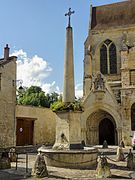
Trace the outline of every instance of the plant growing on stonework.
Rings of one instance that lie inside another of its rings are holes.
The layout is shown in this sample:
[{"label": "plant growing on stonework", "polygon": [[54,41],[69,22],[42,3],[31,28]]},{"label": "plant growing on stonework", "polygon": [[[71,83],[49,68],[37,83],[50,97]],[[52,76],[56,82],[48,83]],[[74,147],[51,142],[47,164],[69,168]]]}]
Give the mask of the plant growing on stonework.
[{"label": "plant growing on stonework", "polygon": [[51,109],[54,111],[65,111],[63,110],[68,111],[82,111],[82,107],[81,102],[79,99],[76,99],[75,102],[69,103],[64,103],[61,101],[54,102],[51,106]]},{"label": "plant growing on stonework", "polygon": [[56,102],[55,102],[51,105],[51,109],[54,111],[59,111],[63,110],[64,104],[62,102],[58,101]]}]

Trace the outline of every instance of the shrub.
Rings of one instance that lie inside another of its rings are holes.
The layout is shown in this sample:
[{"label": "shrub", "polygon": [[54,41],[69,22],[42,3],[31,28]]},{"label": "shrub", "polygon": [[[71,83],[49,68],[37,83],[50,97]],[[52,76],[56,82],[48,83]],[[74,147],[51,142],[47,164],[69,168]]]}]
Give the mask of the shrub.
[{"label": "shrub", "polygon": [[58,101],[56,102],[55,102],[51,105],[51,109],[54,111],[64,111],[64,110],[68,111],[72,110],[73,111],[82,111],[82,107],[80,102],[75,102],[77,101],[70,103],[65,103]]}]

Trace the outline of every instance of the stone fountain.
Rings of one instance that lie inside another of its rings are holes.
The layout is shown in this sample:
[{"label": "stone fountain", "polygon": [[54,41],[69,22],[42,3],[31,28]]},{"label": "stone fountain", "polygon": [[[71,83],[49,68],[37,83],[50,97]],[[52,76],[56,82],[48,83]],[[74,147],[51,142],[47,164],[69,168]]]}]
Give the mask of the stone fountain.
[{"label": "stone fountain", "polygon": [[[56,114],[56,138],[55,143],[52,149],[47,149],[43,147],[39,148],[38,151],[43,152],[45,156],[46,164],[49,166],[64,167],[75,168],[90,168],[97,163],[97,149],[88,147],[84,147],[84,144],[82,143],[81,132],[81,117],[82,111],[74,111],[67,109],[69,110],[57,111]],[[73,47],[72,28],[70,24],[70,16],[75,12],[70,9],[69,7],[69,12],[64,15],[69,17],[69,20],[68,25],[66,29],[66,44],[65,51],[64,72],[64,79],[63,100],[63,104],[68,107],[70,104],[75,102],[75,96],[74,75],[74,68],[73,51]]]}]

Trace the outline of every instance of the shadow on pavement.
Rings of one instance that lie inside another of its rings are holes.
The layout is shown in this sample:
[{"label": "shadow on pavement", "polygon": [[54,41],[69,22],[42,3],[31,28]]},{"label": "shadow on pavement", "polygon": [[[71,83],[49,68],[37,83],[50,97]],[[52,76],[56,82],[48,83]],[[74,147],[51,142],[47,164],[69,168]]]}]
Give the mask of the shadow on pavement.
[{"label": "shadow on pavement", "polygon": [[23,175],[13,174],[8,172],[4,172],[2,169],[0,172],[0,180],[20,180],[24,179],[24,176]]},{"label": "shadow on pavement", "polygon": [[[112,178],[117,179],[124,179],[122,180],[127,179],[132,179],[130,177],[120,176],[116,175],[112,175],[111,179],[114,179]],[[108,177],[108,179],[109,179],[109,178]]]}]

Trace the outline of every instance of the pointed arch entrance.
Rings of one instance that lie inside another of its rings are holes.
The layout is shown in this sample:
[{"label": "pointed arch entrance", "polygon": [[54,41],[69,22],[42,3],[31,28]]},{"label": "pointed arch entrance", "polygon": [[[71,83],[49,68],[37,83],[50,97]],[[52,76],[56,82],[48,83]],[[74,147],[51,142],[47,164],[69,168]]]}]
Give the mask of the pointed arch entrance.
[{"label": "pointed arch entrance", "polygon": [[89,145],[103,144],[104,139],[105,140],[107,141],[109,145],[116,145],[118,144],[117,129],[115,120],[112,116],[112,115],[107,112],[103,110],[99,110],[97,111],[92,113],[88,118],[86,122],[86,144]]},{"label": "pointed arch entrance", "polygon": [[109,145],[114,145],[115,143],[115,129],[114,125],[110,119],[108,118],[104,118],[104,119],[100,121],[99,126],[99,144],[102,145],[104,141],[105,139]]}]

